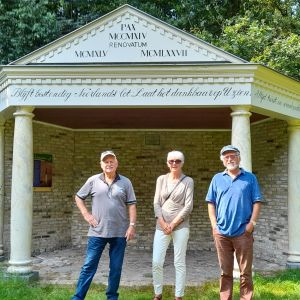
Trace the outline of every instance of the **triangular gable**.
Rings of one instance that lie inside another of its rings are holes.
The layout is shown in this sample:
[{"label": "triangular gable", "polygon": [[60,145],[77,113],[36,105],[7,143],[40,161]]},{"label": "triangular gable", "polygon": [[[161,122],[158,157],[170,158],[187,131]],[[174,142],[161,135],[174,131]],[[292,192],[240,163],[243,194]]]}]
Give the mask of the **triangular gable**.
[{"label": "triangular gable", "polygon": [[99,18],[92,22],[37,50],[13,62],[12,64],[64,64],[117,63],[155,63],[202,62],[215,63],[219,62],[228,63],[245,63],[246,61],[228,53],[201,40],[189,34],[155,18],[128,5],[124,5],[108,14]]}]

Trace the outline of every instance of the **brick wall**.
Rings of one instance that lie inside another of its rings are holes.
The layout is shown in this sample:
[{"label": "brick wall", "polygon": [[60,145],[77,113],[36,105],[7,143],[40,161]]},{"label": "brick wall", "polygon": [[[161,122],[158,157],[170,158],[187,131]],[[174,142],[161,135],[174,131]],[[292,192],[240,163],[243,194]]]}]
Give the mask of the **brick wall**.
[{"label": "brick wall", "polygon": [[[188,249],[214,249],[206,206],[204,199],[212,176],[223,168],[219,158],[219,149],[225,144],[230,143],[230,131],[95,131],[70,131],[55,127],[34,123],[34,153],[48,153],[53,155],[53,188],[51,192],[34,192],[33,207],[33,251],[36,253],[55,249],[70,245],[79,246],[86,243],[87,226],[73,201],[74,194],[88,177],[99,172],[99,153],[106,149],[113,149],[118,156],[120,173],[130,178],[133,184],[138,201],[138,212],[137,239],[132,242],[132,246],[144,249],[151,249],[155,225],[152,203],[155,189],[156,178],[161,174],[168,172],[165,161],[167,152],[175,149],[183,151],[186,157],[184,172],[193,178],[195,183],[194,209],[191,218],[191,234]],[[255,236],[255,255],[274,261],[285,263],[288,248],[287,207],[287,130],[285,121],[272,120],[251,126],[252,137],[253,171],[258,177],[265,199]],[[13,129],[13,120],[6,122],[5,139],[5,214],[4,241],[5,251],[9,251],[10,197]]]},{"label": "brick wall", "polygon": [[[191,235],[189,243],[189,249],[197,249],[212,248],[212,243],[207,208],[204,200],[212,174],[223,168],[219,159],[219,150],[221,146],[230,142],[230,132],[212,132],[194,131],[190,132],[178,131],[162,131],[158,132],[140,131],[117,131],[109,132],[93,131],[75,133],[74,176],[74,186],[76,192],[88,177],[99,172],[99,153],[106,149],[113,149],[118,156],[120,173],[130,178],[133,184],[138,201],[138,223],[137,228],[138,236],[133,246],[149,250],[152,246],[155,223],[152,203],[155,189],[156,177],[169,171],[166,165],[166,156],[169,151],[176,149],[184,152],[185,158],[184,172],[195,180],[195,187],[194,208],[191,220]],[[74,208],[72,227],[72,242],[77,245],[86,243],[87,228],[77,208]],[[146,143],[157,143],[159,139],[159,145],[149,145]]]},{"label": "brick wall", "polygon": [[[73,190],[73,164],[74,142],[74,133],[71,131],[63,130],[59,128],[42,125],[43,124],[33,123],[34,147],[34,153],[45,153],[53,155],[53,182],[52,191],[48,192],[34,192],[33,197],[33,219],[32,248],[34,253],[42,252],[60,248],[70,245],[71,241],[71,221]],[[6,122],[5,135],[5,194],[4,243],[5,251],[8,251],[10,243],[9,227],[10,223],[10,199],[12,160],[13,128],[13,121]]]},{"label": "brick wall", "polygon": [[276,120],[269,121],[254,125],[251,129],[252,139],[253,171],[258,177],[264,197],[264,202],[256,231],[255,246],[255,251],[256,255],[262,257],[267,260],[274,261],[284,264],[287,258],[288,244],[288,151],[288,145],[287,122]]},{"label": "brick wall", "polygon": [[13,124],[12,120],[5,122],[5,145],[4,149],[5,153],[5,171],[4,169],[5,176],[5,180],[4,184],[5,188],[4,205],[4,224],[3,241],[4,251],[5,253],[9,251],[10,241],[10,213],[11,185],[12,168],[13,144]]},{"label": "brick wall", "polygon": [[34,192],[33,205],[33,212],[34,216],[33,223],[33,248],[36,251],[45,251],[64,247],[70,245],[71,239],[71,221],[73,197],[73,176],[74,132],[55,127],[51,127],[35,123],[33,127],[34,145],[34,153],[47,153],[53,155],[53,179],[51,192]]}]

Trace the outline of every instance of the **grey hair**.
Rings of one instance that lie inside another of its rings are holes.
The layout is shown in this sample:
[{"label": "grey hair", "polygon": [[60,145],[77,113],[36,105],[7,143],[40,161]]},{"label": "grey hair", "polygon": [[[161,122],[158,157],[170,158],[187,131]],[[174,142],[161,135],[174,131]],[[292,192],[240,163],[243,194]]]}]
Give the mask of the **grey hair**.
[{"label": "grey hair", "polygon": [[173,158],[180,159],[183,163],[184,161],[184,154],[180,151],[174,150],[170,152],[169,152],[167,156],[167,161],[170,160],[171,156]]}]

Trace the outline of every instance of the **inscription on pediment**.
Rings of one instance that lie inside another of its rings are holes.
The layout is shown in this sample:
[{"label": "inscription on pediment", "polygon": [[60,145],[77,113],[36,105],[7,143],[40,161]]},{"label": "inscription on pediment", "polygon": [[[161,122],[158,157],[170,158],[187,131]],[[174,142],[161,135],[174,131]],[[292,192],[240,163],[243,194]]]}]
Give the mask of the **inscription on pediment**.
[{"label": "inscription on pediment", "polygon": [[74,63],[123,63],[127,62],[138,63],[175,62],[230,62],[230,55],[194,37],[147,15],[137,14],[130,10],[104,21],[100,19],[91,26],[83,27],[75,32],[55,42],[49,46],[49,50],[45,49],[36,55],[29,63],[55,64]]}]

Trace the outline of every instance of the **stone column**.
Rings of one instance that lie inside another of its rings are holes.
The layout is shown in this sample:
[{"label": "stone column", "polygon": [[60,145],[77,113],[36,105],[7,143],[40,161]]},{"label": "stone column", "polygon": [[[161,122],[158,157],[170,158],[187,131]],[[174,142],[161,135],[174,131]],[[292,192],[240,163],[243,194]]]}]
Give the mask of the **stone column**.
[{"label": "stone column", "polygon": [[249,111],[250,107],[248,106],[238,106],[236,107],[232,107],[233,112],[231,113],[232,119],[232,132],[231,141],[232,145],[236,146],[240,149],[241,153],[241,161],[240,165],[246,170],[251,172],[252,170],[251,142],[250,122],[250,118],[251,114]]},{"label": "stone column", "polygon": [[[252,167],[251,144],[250,120],[251,113],[249,112],[250,106],[237,106],[230,108],[234,111],[231,113],[232,119],[232,127],[231,140],[231,144],[239,148],[241,155],[241,159],[240,166],[246,170],[252,172]],[[234,261],[234,270],[233,274],[234,278],[239,278],[240,276],[239,268],[236,259]]]},{"label": "stone column", "polygon": [[4,181],[5,175],[5,171],[4,173],[5,166],[4,147],[5,143],[4,130],[4,126],[5,120],[0,117],[0,261],[4,260],[4,245],[3,241],[4,225],[4,189],[5,179]]},{"label": "stone column", "polygon": [[287,266],[291,268],[300,268],[300,234],[299,230],[300,226],[300,220],[299,216],[300,208],[300,120],[288,121],[289,144],[288,142],[288,152],[288,221],[289,243],[289,254],[287,262]]},{"label": "stone column", "polygon": [[32,228],[32,213],[33,191],[33,134],[32,129],[33,107],[18,107],[14,114],[15,118],[13,149],[11,200],[11,235],[11,248],[8,272],[18,275],[32,273],[31,258]]}]

